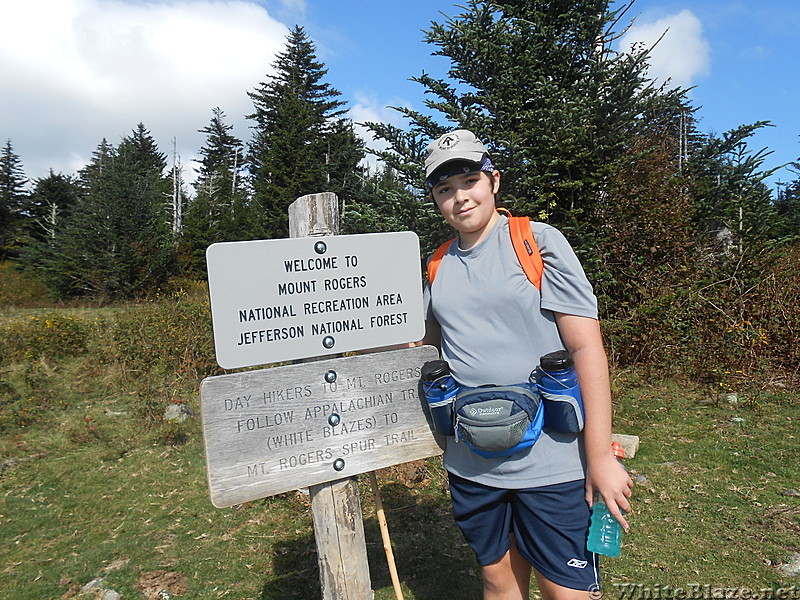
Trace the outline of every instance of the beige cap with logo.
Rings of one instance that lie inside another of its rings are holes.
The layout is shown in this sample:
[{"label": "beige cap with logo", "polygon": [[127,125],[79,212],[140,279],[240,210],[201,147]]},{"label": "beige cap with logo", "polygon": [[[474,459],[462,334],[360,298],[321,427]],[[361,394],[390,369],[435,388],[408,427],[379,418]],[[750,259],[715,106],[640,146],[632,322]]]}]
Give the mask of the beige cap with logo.
[{"label": "beige cap with logo", "polygon": [[430,177],[438,168],[447,163],[456,160],[466,160],[479,164],[488,152],[482,143],[471,131],[460,129],[441,136],[428,145],[425,162],[426,178]]}]

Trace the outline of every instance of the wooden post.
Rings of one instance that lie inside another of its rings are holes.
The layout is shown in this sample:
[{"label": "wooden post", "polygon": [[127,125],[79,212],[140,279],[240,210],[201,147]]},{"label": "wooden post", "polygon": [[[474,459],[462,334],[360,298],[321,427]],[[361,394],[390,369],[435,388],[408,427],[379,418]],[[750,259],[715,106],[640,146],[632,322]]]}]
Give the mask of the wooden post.
[{"label": "wooden post", "polygon": [[339,235],[339,220],[338,199],[335,193],[327,192],[306,195],[299,198],[288,207],[290,237],[294,238],[299,237],[334,235]]},{"label": "wooden post", "polygon": [[369,600],[373,598],[367,558],[361,505],[356,476],[310,487],[312,513],[317,549],[323,600]]},{"label": "wooden post", "polygon": [[[317,548],[323,600],[371,600],[373,596],[368,566],[361,505],[356,476],[327,483],[311,486],[310,491],[313,523]],[[338,196],[329,192],[300,196],[289,208],[289,225],[290,237],[335,235],[339,233]]]}]

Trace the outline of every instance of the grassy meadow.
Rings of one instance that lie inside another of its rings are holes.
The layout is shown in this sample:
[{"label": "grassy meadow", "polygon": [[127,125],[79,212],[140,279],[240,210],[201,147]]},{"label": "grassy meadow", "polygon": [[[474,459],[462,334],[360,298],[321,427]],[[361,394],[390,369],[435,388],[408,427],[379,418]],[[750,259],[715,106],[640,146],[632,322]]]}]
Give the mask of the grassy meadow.
[{"label": "grassy meadow", "polygon": [[[186,598],[196,599],[303,600],[321,597],[308,494],[297,491],[218,510],[209,503],[199,416],[198,386],[203,377],[220,373],[214,362],[208,309],[203,289],[174,291],[152,301],[117,307],[3,308],[0,315],[0,599],[35,600],[77,597],[82,586],[97,578],[125,599]],[[607,598],[681,598],[665,589],[681,588],[685,597],[800,598],[800,582],[778,569],[800,551],[800,481],[798,454],[800,419],[795,390],[775,385],[737,389],[735,400],[681,379],[656,380],[637,371],[614,371],[615,431],[640,436],[640,452],[626,464],[636,479],[631,531],[625,536],[622,556],[603,562]],[[452,521],[441,459],[433,458],[379,471],[378,476],[406,600],[479,599],[479,569]],[[385,559],[371,492],[365,474],[360,482],[372,584],[377,600],[395,599]],[[169,424],[161,417],[171,403],[185,403],[196,416],[183,424]]]}]

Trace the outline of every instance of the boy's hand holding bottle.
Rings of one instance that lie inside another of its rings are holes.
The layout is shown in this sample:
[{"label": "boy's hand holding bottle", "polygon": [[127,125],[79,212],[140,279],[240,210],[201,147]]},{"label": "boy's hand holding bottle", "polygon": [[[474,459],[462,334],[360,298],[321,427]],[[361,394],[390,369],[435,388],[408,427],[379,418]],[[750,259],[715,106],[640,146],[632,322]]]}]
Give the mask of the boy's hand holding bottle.
[{"label": "boy's hand holding bottle", "polygon": [[620,526],[627,531],[629,526],[622,513],[630,511],[630,498],[633,482],[621,463],[625,453],[618,443],[613,443],[612,448],[613,454],[606,460],[599,464],[595,461],[587,474],[587,499],[592,505],[592,520],[587,547],[591,551],[611,556],[618,556],[621,537],[619,530]]}]

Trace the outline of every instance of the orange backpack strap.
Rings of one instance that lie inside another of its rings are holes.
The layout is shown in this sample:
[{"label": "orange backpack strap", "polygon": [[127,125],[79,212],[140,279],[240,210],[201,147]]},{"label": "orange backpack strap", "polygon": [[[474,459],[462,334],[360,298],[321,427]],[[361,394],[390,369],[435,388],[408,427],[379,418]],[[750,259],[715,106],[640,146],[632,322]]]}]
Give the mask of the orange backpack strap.
[{"label": "orange backpack strap", "polygon": [[[513,246],[518,260],[530,282],[539,289],[541,289],[541,282],[544,265],[530,227],[530,219],[526,217],[513,217],[507,209],[498,207],[497,211],[507,215],[509,222],[509,228]],[[443,244],[435,251],[428,263],[427,274],[429,285],[433,284],[436,272],[449,247],[458,238],[454,238]]]},{"label": "orange backpack strap", "polygon": [[434,278],[442,259],[446,253],[451,244],[456,241],[457,238],[453,238],[440,246],[431,257],[428,263],[427,270],[427,278],[430,286],[433,284]]},{"label": "orange backpack strap", "polygon": [[513,217],[507,209],[497,208],[498,212],[506,213],[509,221],[509,228],[513,246],[519,262],[530,282],[540,290],[544,265],[530,226],[530,219],[526,217]]}]

